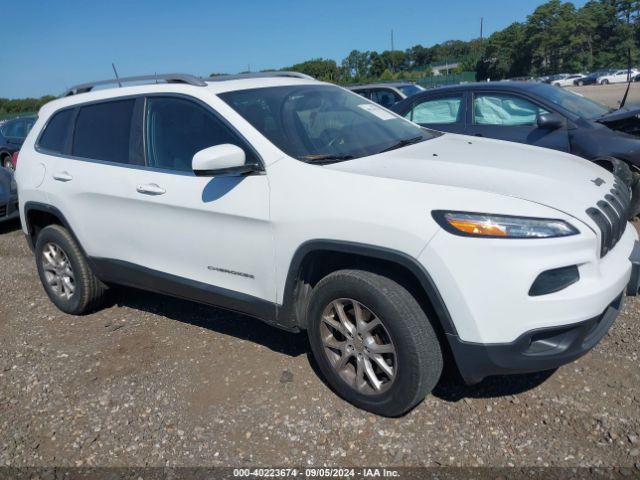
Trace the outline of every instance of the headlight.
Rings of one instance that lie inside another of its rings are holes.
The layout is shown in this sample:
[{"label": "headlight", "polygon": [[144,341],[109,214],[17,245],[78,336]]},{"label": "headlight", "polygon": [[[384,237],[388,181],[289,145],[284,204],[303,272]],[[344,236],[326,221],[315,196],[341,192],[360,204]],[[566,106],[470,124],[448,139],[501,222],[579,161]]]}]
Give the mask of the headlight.
[{"label": "headlight", "polygon": [[459,212],[434,211],[432,215],[442,228],[453,234],[464,236],[491,238],[546,238],[563,237],[578,234],[578,230],[570,224],[562,220],[524,217],[517,217],[494,214]]}]

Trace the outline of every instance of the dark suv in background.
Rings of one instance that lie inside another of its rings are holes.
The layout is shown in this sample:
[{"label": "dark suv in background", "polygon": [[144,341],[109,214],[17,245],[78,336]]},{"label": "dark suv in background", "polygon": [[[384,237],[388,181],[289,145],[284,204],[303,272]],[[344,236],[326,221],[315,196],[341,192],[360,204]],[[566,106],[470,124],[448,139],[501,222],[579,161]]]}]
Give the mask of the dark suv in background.
[{"label": "dark suv in background", "polygon": [[17,188],[15,180],[12,172],[4,168],[0,168],[0,223],[5,221],[19,217]]},{"label": "dark suv in background", "polygon": [[635,206],[632,213],[637,214],[640,206],[640,109],[625,108],[616,110],[600,104],[574,92],[542,83],[518,82],[488,82],[444,87],[424,91],[393,106],[392,110],[410,120],[423,126],[441,131],[491,138],[521,143],[563,151],[588,159],[613,172],[633,189]]},{"label": "dark suv in background", "polygon": [[15,167],[12,157],[15,152],[19,151],[25,138],[33,126],[37,118],[36,116],[24,116],[0,122],[0,166],[13,171]]}]

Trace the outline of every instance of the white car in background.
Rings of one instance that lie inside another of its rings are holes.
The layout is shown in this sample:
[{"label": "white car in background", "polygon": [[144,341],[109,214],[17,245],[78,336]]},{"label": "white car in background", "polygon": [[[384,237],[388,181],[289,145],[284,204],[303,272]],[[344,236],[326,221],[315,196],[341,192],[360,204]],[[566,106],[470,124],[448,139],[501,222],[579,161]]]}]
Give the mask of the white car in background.
[{"label": "white car in background", "polygon": [[578,74],[571,74],[567,75],[562,78],[552,81],[552,85],[562,87],[568,86],[572,86],[574,85],[574,81],[581,78],[584,78],[585,74],[580,73]]},{"label": "white car in background", "polygon": [[596,84],[603,85],[618,83],[624,83],[628,82],[630,78],[632,79],[640,73],[637,69],[632,69],[630,70],[626,69],[616,70],[613,74],[598,77]]}]

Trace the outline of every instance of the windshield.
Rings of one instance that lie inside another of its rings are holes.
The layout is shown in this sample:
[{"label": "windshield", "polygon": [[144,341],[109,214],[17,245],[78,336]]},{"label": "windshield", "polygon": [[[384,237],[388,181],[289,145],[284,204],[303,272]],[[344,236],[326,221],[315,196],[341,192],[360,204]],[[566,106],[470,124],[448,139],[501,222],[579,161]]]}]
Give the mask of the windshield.
[{"label": "windshield", "polygon": [[612,111],[612,109],[594,101],[586,98],[574,92],[544,84],[539,84],[532,88],[532,91],[549,101],[582,118],[587,119],[595,119]]},{"label": "windshield", "polygon": [[290,156],[306,162],[336,161],[367,156],[432,138],[437,134],[409,122],[352,92],[331,85],[297,85],[233,91],[218,95],[275,145]]},{"label": "windshield", "polygon": [[417,85],[402,85],[404,86],[399,86],[397,87],[403,94],[407,96],[407,97],[418,93],[425,90],[421,86]]}]

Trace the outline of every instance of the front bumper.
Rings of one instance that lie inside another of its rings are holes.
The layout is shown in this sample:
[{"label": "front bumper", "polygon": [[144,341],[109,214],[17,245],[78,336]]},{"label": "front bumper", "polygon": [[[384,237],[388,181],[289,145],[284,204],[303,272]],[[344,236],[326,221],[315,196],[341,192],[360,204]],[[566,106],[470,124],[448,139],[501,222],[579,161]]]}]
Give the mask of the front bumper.
[{"label": "front bumper", "polygon": [[627,295],[631,296],[635,296],[639,293],[640,289],[640,242],[636,241],[634,248],[630,257],[631,265],[632,263],[632,271],[630,280],[627,289]]},{"label": "front bumper", "polygon": [[487,376],[536,372],[553,369],[573,361],[587,353],[606,335],[619,313],[623,303],[624,293],[621,293],[606,309],[601,315],[586,321],[566,326],[536,329],[525,333],[512,342],[500,344],[483,344],[464,342],[454,335],[446,335],[459,370],[466,383],[473,384],[480,382]]},{"label": "front bumper", "polygon": [[19,213],[18,198],[16,195],[13,195],[7,199],[0,199],[0,223],[6,221],[14,219],[19,217]]}]

